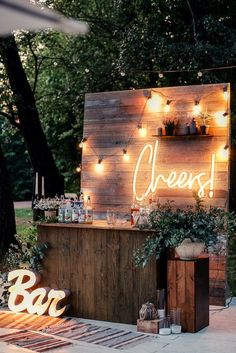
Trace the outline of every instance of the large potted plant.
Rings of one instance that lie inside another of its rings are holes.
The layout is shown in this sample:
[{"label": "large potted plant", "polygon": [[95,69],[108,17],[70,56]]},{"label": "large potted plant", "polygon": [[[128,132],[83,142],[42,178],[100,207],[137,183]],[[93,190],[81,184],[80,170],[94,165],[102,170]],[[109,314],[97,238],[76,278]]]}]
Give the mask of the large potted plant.
[{"label": "large potted plant", "polygon": [[198,198],[197,201],[196,206],[183,209],[176,208],[173,203],[169,202],[163,205],[158,205],[157,209],[151,212],[149,216],[149,226],[153,231],[152,235],[147,236],[142,246],[135,251],[134,255],[134,259],[136,266],[145,266],[151,257],[155,254],[156,258],[158,259],[162,253],[171,248],[178,248],[183,241],[185,245],[188,243],[203,243],[205,250],[217,253],[224,251],[226,246],[228,236],[236,230],[236,223],[234,214],[226,212],[222,209],[215,207],[206,208],[202,206],[201,202]]}]

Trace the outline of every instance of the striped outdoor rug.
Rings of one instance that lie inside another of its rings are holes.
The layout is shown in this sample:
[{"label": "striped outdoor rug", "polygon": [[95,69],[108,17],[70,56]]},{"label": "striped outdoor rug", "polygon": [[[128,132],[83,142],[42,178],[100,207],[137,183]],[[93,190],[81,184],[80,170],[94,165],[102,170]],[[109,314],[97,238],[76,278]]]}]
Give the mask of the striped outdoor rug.
[{"label": "striped outdoor rug", "polygon": [[131,331],[127,331],[120,329],[107,327],[90,324],[81,321],[74,324],[73,322],[68,322],[65,326],[64,324],[44,329],[43,332],[53,335],[59,336],[65,338],[96,344],[101,346],[105,346],[110,348],[125,349],[133,347],[138,344],[143,343],[149,341],[153,339],[151,336]]},{"label": "striped outdoor rug", "polygon": [[40,331],[42,334],[37,335],[40,342],[43,338],[43,334],[48,334],[65,338],[70,342],[70,340],[82,341],[112,348],[123,349],[130,348],[142,343],[153,340],[153,337],[142,333],[138,333],[121,329],[113,328],[87,323],[77,318],[54,318],[47,316],[40,316],[21,313],[17,314],[10,312],[0,312],[0,327],[5,328]]},{"label": "striped outdoor rug", "polygon": [[28,349],[35,352],[45,352],[51,349],[60,348],[66,346],[71,345],[71,342],[61,340],[61,339],[56,338],[24,330],[25,331],[21,331],[9,334],[9,333],[4,335],[0,335],[0,340],[1,340],[7,343],[16,345],[17,346],[23,348]]},{"label": "striped outdoor rug", "polygon": [[56,325],[63,324],[69,320],[70,322],[70,318],[53,318],[49,316],[43,315],[45,316],[32,315],[24,313],[16,313],[18,314],[8,311],[0,311],[0,327],[3,328],[17,329],[28,330],[34,330],[38,331],[51,326]]}]

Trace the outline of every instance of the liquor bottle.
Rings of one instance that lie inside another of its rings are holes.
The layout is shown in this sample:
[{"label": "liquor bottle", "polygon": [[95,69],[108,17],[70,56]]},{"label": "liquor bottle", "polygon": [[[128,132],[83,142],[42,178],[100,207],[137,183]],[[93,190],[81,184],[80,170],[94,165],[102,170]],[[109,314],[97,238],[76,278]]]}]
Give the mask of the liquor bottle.
[{"label": "liquor bottle", "polygon": [[72,219],[72,211],[71,202],[69,201],[67,201],[65,209],[65,223],[71,223]]},{"label": "liquor bottle", "polygon": [[91,199],[89,195],[87,198],[87,201],[85,209],[85,223],[88,224],[92,224],[93,222],[93,211],[91,203]]},{"label": "liquor bottle", "polygon": [[79,204],[80,208],[84,208],[84,195],[82,190],[81,190],[79,198]]},{"label": "liquor bottle", "polygon": [[64,223],[65,221],[65,206],[64,202],[61,202],[59,207],[58,210],[58,222],[60,223]]},{"label": "liquor bottle", "polygon": [[72,223],[78,223],[79,219],[78,208],[77,202],[75,200],[72,210]]},{"label": "liquor bottle", "polygon": [[85,212],[84,208],[80,207],[78,209],[78,223],[83,224],[85,223]]},{"label": "liquor bottle", "polygon": [[131,206],[130,217],[130,221],[131,225],[135,225],[139,216],[139,206],[136,201],[135,197],[134,195],[133,201]]}]

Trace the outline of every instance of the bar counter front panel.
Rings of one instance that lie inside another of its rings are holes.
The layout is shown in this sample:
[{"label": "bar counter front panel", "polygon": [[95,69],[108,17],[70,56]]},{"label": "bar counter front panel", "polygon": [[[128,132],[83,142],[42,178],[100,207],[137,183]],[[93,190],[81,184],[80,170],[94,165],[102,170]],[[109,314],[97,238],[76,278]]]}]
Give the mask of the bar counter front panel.
[{"label": "bar counter front panel", "polygon": [[156,299],[156,290],[166,284],[166,275],[165,262],[156,262],[155,258],[144,268],[136,268],[133,262],[133,251],[142,244],[148,232],[135,229],[128,224],[113,227],[107,226],[106,221],[95,221],[92,225],[69,224],[42,224],[38,226],[38,241],[50,243],[43,262],[42,284],[51,288],[70,289],[71,293],[71,308],[68,313],[73,316],[91,319],[101,320],[124,323],[136,323],[139,310],[142,304]]}]

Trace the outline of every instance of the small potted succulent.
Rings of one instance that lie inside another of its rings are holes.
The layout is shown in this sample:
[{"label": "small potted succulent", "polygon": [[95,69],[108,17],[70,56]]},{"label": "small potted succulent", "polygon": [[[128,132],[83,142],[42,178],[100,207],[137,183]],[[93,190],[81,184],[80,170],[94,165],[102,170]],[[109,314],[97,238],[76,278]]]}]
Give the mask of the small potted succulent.
[{"label": "small potted succulent", "polygon": [[202,135],[207,135],[209,132],[209,122],[212,118],[210,114],[207,113],[207,110],[205,113],[201,112],[200,112],[199,116],[200,120],[200,130]]},{"label": "small potted succulent", "polygon": [[178,123],[175,119],[170,118],[166,118],[168,119],[163,120],[163,124],[165,128],[165,135],[168,136],[172,136],[174,135],[174,131]]}]

